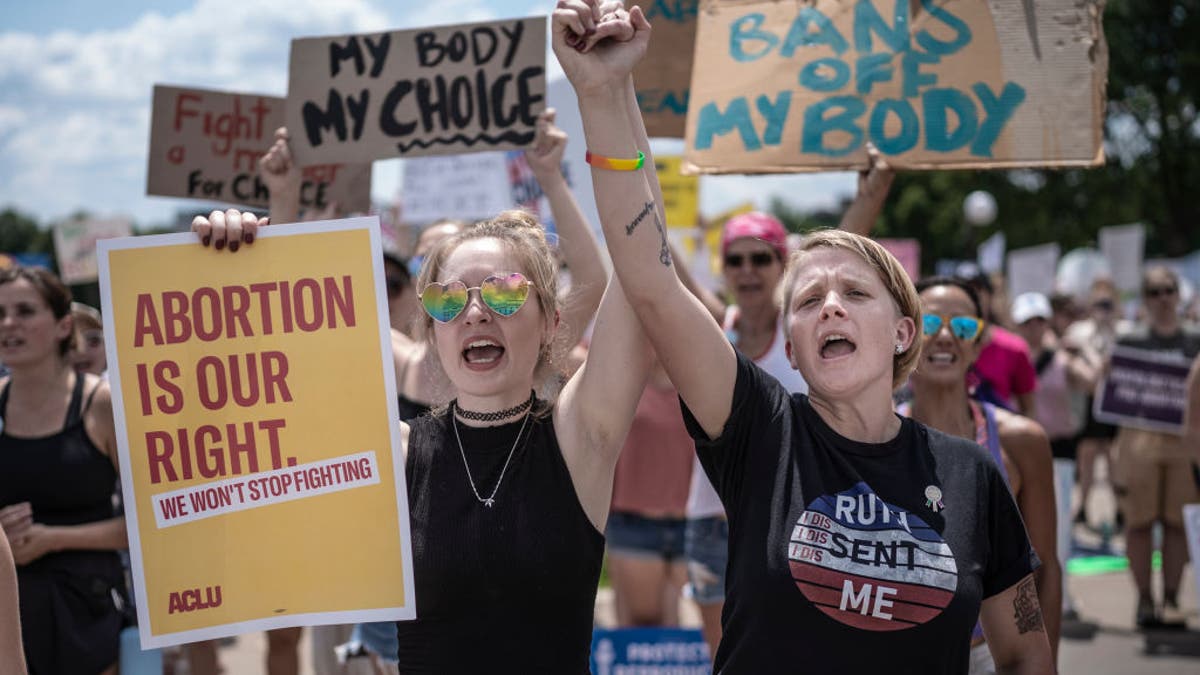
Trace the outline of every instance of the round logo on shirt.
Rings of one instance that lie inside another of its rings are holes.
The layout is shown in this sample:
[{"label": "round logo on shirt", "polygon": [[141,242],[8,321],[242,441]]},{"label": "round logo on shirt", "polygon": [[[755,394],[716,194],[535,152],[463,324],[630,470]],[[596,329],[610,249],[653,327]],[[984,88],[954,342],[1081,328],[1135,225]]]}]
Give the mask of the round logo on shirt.
[{"label": "round logo on shirt", "polygon": [[915,514],[885,502],[863,482],[848,490],[814,499],[798,519],[787,546],[791,573],[801,593],[824,613],[841,623],[868,630],[895,631],[926,623],[942,613],[953,598],[957,585],[957,566],[952,552],[939,533]]}]

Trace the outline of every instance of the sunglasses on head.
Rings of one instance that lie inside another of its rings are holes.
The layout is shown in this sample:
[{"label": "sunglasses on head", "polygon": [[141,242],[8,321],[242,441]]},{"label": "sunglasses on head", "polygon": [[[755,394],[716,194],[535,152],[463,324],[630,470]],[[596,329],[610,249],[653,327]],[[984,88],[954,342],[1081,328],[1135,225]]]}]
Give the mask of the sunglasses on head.
[{"label": "sunglasses on head", "polygon": [[749,262],[753,267],[758,268],[769,266],[776,259],[774,254],[767,252],[756,252],[748,255],[737,253],[726,254],[724,258],[724,266],[728,268],[740,268],[748,258]]},{"label": "sunglasses on head", "polygon": [[1173,286],[1163,286],[1157,287],[1152,286],[1144,288],[1144,295],[1148,298],[1155,298],[1172,296],[1177,292],[1177,288]]},{"label": "sunglasses on head", "polygon": [[931,336],[935,335],[940,331],[944,323],[948,322],[952,335],[961,340],[974,340],[982,331],[985,322],[977,317],[963,315],[950,317],[944,317],[939,315],[924,313],[922,317],[923,334]]},{"label": "sunglasses on head", "polygon": [[426,286],[419,296],[425,311],[436,321],[443,323],[451,322],[462,313],[468,303],[470,291],[477,290],[483,303],[496,314],[506,317],[513,315],[526,303],[532,285],[522,274],[510,273],[492,275],[486,278],[476,287],[469,287],[459,279],[445,282],[433,282]]}]

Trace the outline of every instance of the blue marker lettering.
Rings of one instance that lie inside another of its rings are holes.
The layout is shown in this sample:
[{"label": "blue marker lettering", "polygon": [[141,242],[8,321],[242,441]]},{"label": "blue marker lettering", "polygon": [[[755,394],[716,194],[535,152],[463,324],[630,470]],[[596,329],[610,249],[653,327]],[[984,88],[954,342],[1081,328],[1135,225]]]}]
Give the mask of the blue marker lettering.
[{"label": "blue marker lettering", "polygon": [[873,51],[871,32],[877,33],[888,45],[892,51],[897,52],[908,50],[910,46],[908,15],[908,0],[895,0],[893,11],[893,25],[889,26],[880,15],[871,0],[859,0],[854,9],[854,31],[855,49],[861,53],[869,53]]},{"label": "blue marker lettering", "polygon": [[918,44],[928,53],[943,56],[949,55],[958,51],[968,44],[972,38],[971,28],[962,20],[941,6],[934,5],[932,0],[921,0],[922,6],[931,17],[941,21],[956,33],[956,37],[949,41],[939,40],[926,30],[919,31],[915,37]]},{"label": "blue marker lettering", "polygon": [[[881,99],[876,104],[869,119],[868,132],[873,143],[885,155],[897,155],[906,152],[916,146],[919,138],[920,124],[917,116],[910,103],[904,99]],[[892,136],[887,135],[886,124],[889,113],[895,114],[900,123],[899,132]]]},{"label": "blue marker lettering", "polygon": [[[780,50],[780,55],[785,58],[791,58],[798,47],[825,45],[829,46],[838,56],[844,53],[849,47],[848,43],[827,16],[815,8],[806,6],[801,9],[791,25],[788,33]],[[810,31],[813,26],[817,28],[816,32]]]},{"label": "blue marker lettering", "polygon": [[[865,110],[865,105],[861,99],[855,96],[837,96],[812,104],[805,112],[802,139],[802,152],[833,157],[843,156],[862,145],[863,132],[854,122]],[[840,148],[825,147],[824,136],[828,131],[842,131],[850,135],[851,139],[846,145]],[[825,118],[826,111],[840,109],[831,117]]]},{"label": "blue marker lettering", "polygon": [[[955,89],[941,88],[928,90],[923,93],[923,103],[926,143],[926,149],[937,152],[950,152],[965,146],[975,135],[978,127],[974,102],[964,93]],[[958,119],[958,127],[951,132],[949,128],[948,109],[953,111]]]},{"label": "blue marker lettering", "polygon": [[737,97],[730,102],[725,113],[721,113],[716,104],[711,102],[700,108],[695,144],[695,149],[710,149],[714,135],[724,135],[736,129],[739,133],[746,150],[757,150],[762,147],[751,119],[749,107],[745,97]]},{"label": "blue marker lettering", "polygon": [[939,62],[939,57],[914,50],[909,50],[902,55],[902,95],[906,98],[912,98],[919,95],[919,89],[924,86],[931,86],[937,84],[937,74],[927,73],[920,70],[921,66],[925,64],[935,64]]},{"label": "blue marker lettering", "polygon": [[756,100],[756,106],[760,115],[766,120],[767,124],[762,136],[762,142],[767,145],[779,145],[790,106],[792,95],[790,89],[780,92],[774,103],[765,95],[760,95]]},{"label": "blue marker lettering", "polygon": [[892,80],[892,73],[891,60],[894,55],[887,53],[877,53],[863,56],[858,59],[855,66],[856,84],[857,93],[864,95],[869,94],[874,82],[886,82]]},{"label": "blue marker lettering", "polygon": [[697,17],[698,0],[655,0],[646,11],[646,18],[652,21],[657,19],[662,18],[678,23],[684,23]]},{"label": "blue marker lettering", "polygon": [[[769,53],[779,43],[779,39],[776,35],[760,29],[766,17],[761,13],[751,13],[737,19],[730,27],[730,39],[729,52],[732,58],[740,62],[750,62],[758,59]],[[764,43],[758,51],[748,52],[743,48],[743,41],[756,41]]]},{"label": "blue marker lettering", "polygon": [[839,90],[850,81],[850,67],[838,58],[828,57],[811,61],[805,64],[799,75],[799,83],[806,88],[819,92],[831,92]]},{"label": "blue marker lettering", "polygon": [[1020,86],[1011,82],[1006,83],[999,97],[995,96],[987,85],[983,82],[974,84],[972,89],[980,100],[984,113],[984,118],[977,135],[971,145],[972,154],[985,157],[992,157],[992,146],[1015,111],[1026,98],[1025,90]]}]

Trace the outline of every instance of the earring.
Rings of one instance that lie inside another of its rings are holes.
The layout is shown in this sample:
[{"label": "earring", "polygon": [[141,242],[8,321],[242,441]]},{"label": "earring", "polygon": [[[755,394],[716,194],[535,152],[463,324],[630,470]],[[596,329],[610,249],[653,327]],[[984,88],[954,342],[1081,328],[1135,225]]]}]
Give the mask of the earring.
[{"label": "earring", "polygon": [[895,346],[895,352],[898,356],[904,352],[904,348],[902,344],[898,342]]}]

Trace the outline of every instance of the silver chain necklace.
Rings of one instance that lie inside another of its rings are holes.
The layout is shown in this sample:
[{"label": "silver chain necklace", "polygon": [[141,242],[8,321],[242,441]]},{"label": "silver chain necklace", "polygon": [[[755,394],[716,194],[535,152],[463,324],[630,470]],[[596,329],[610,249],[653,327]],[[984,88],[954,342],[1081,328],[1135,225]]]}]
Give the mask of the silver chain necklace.
[{"label": "silver chain necklace", "polygon": [[480,503],[489,508],[494,507],[494,500],[503,479],[508,466],[525,430],[531,412],[526,412],[516,438],[503,466],[499,477],[491,494],[486,499],[480,495],[472,476],[459,433],[455,413],[457,407],[456,403],[450,412],[456,439],[470,486],[476,498]]}]

